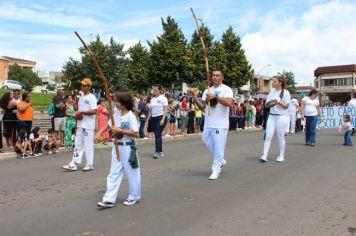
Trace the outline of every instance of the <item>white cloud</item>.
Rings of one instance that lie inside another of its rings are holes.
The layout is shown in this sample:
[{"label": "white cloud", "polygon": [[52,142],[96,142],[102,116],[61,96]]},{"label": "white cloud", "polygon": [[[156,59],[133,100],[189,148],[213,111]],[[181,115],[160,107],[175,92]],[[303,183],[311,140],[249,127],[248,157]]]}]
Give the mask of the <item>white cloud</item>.
[{"label": "white cloud", "polygon": [[320,66],[347,64],[352,64],[356,63],[355,59],[356,51],[355,41],[356,33],[356,26],[354,19],[356,12],[356,4],[348,1],[331,1],[331,2],[315,5],[309,8],[304,14],[297,18],[292,16],[288,17],[276,11],[271,11],[257,19],[261,27],[259,31],[252,33],[247,33],[242,39],[242,43],[248,58],[255,68],[260,68],[269,63],[273,65],[274,71],[271,73],[276,73],[284,69],[293,71],[296,75],[297,81],[313,81],[313,71]]},{"label": "white cloud", "polygon": [[17,5],[13,3],[9,3],[3,2],[0,6],[0,19],[21,21],[29,23],[29,22],[36,23],[44,24],[53,25],[70,28],[86,28],[90,27],[93,28],[102,26],[102,24],[93,18],[83,15],[69,14],[63,8],[62,10],[56,9],[48,9],[43,6],[39,5],[35,5],[35,7],[31,8]]}]

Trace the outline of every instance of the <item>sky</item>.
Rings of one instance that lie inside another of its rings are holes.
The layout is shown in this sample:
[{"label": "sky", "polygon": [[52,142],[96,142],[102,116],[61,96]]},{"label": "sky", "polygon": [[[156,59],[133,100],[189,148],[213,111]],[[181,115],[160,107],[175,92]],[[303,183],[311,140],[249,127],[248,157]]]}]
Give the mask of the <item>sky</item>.
[{"label": "sky", "polygon": [[309,84],[314,80],[313,71],[320,66],[351,64],[356,64],[356,0],[337,0],[333,1],[317,0],[199,0],[182,0],[178,1],[166,0],[134,0],[128,1],[116,0],[63,0],[59,1],[39,0],[0,0],[0,56],[10,56],[37,61],[37,70],[50,70],[59,71],[70,56],[76,59],[80,58],[78,49],[81,45],[78,39],[74,36],[74,31],[78,31],[87,43],[98,34],[107,43],[112,35],[116,41],[125,44],[126,49],[140,41],[145,45],[156,38],[162,32],[161,17],[171,16],[177,20],[188,41],[196,28],[189,8],[193,7],[197,16],[210,28],[217,41],[230,24],[241,38],[243,48],[256,73],[270,76],[284,70],[291,71],[295,74],[297,82]]}]

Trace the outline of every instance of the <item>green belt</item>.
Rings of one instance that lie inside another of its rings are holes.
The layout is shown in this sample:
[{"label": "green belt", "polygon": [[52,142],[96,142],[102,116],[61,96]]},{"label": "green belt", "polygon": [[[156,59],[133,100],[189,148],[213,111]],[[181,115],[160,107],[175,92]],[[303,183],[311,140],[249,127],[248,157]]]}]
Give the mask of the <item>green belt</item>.
[{"label": "green belt", "polygon": [[118,142],[118,145],[123,146],[130,146],[131,148],[130,156],[128,161],[133,169],[134,169],[139,167],[139,164],[137,154],[137,148],[134,140],[131,142]]}]

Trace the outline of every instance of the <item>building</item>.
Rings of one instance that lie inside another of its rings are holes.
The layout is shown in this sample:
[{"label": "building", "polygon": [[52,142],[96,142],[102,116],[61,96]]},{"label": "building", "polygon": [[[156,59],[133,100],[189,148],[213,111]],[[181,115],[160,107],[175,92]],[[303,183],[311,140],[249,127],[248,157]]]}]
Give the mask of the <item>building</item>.
[{"label": "building", "polygon": [[254,77],[254,81],[252,91],[255,91],[255,93],[260,94],[268,94],[272,89],[272,77],[259,75]]},{"label": "building", "polygon": [[322,67],[318,67],[314,72],[315,79],[314,81],[315,87],[322,93],[323,97],[327,96],[331,101],[338,101],[343,102],[349,100],[351,96],[356,90],[356,64],[349,65],[330,66]]},{"label": "building", "polygon": [[23,68],[28,68],[35,72],[35,70],[36,62],[22,59],[5,56],[0,56],[0,83],[4,82],[3,81],[8,79],[8,75],[10,66],[16,64]]},{"label": "building", "polygon": [[316,88],[312,87],[314,86],[308,85],[297,85],[296,88],[296,96],[297,94],[298,98],[302,98],[309,95],[310,91]]},{"label": "building", "polygon": [[38,70],[37,73],[43,84],[46,84],[59,86],[61,85],[57,85],[57,81],[55,81],[55,78],[58,77],[63,77],[63,73],[62,72],[52,71],[48,71]]}]

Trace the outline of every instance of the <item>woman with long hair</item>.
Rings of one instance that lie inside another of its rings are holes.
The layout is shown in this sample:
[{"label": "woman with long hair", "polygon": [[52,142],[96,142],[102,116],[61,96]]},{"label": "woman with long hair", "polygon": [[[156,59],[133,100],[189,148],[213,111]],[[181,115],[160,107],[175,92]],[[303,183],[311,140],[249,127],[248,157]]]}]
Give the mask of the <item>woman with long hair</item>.
[{"label": "woman with long hair", "polygon": [[316,129],[318,122],[318,116],[320,121],[322,120],[321,114],[318,96],[319,96],[319,92],[316,90],[311,90],[308,96],[304,97],[301,102],[301,119],[306,122],[305,129],[305,141],[306,145],[315,146],[316,142]]},{"label": "woman with long hair", "polygon": [[267,158],[271,142],[275,131],[277,131],[277,133],[279,144],[279,155],[276,160],[277,162],[281,162],[285,160],[284,153],[285,155],[285,131],[288,125],[289,120],[288,117],[288,109],[290,101],[290,95],[289,91],[285,89],[286,87],[285,80],[280,76],[274,76],[272,81],[272,85],[273,89],[268,95],[266,102],[266,106],[270,108],[270,112],[268,118],[266,128],[266,135],[265,137],[263,154],[260,158],[261,162],[267,162],[268,160]]},{"label": "woman with long hair", "polygon": [[167,98],[163,95],[161,94],[162,90],[162,89],[161,85],[154,85],[152,91],[153,97],[151,100],[150,107],[149,116],[152,120],[152,129],[154,133],[155,137],[155,152],[153,156],[156,159],[158,159],[165,156],[162,149],[162,133],[166,125],[167,121],[168,106],[168,102]]},{"label": "woman with long hair", "polygon": [[4,110],[3,121],[3,125],[5,129],[5,136],[7,148],[9,148],[13,146],[15,146],[16,133],[17,125],[17,103],[13,101],[13,94],[10,92],[6,92],[2,97],[0,101],[0,107]]}]

